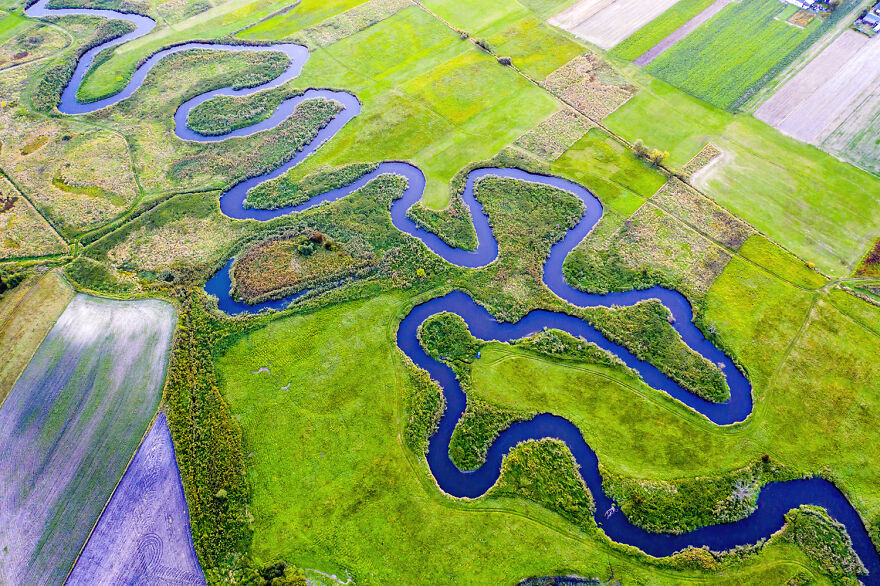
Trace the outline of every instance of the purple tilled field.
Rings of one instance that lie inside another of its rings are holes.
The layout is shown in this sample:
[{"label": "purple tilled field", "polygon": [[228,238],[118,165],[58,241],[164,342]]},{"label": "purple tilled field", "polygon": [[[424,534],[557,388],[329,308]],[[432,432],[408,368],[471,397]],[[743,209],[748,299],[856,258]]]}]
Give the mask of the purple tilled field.
[{"label": "purple tilled field", "polygon": [[160,398],[175,319],[172,305],[159,301],[110,301],[78,294],[65,309],[0,408],[0,444],[3,448],[0,470],[0,584],[62,584],[155,413]]},{"label": "purple tilled field", "polygon": [[204,584],[204,579],[192,544],[187,506],[176,462],[172,440],[164,414],[160,414],[122,479],[89,539],[68,580],[69,585],[173,584],[179,585]]}]

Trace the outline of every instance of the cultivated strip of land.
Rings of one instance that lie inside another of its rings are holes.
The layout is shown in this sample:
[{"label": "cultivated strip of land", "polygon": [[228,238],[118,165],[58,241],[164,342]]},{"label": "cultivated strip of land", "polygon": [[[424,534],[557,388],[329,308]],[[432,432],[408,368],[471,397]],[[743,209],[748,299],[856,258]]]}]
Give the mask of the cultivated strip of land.
[{"label": "cultivated strip of land", "polygon": [[0,406],[43,340],[74,295],[73,290],[58,272],[53,271],[42,276],[32,278],[4,295],[0,308],[0,346],[3,350],[3,358],[0,362]]},{"label": "cultivated strip of land", "polygon": [[15,458],[0,459],[0,484],[3,488],[0,513],[0,584],[58,584],[62,583],[154,415],[160,396],[174,324],[173,306],[162,301],[111,301],[80,295],[71,302],[50,331],[0,409],[0,445]]},{"label": "cultivated strip of land", "polygon": [[169,428],[164,414],[160,414],[138,450],[96,526],[66,583],[70,585],[109,586],[126,583],[136,576],[144,583],[171,583],[181,586],[199,585],[205,583],[192,542],[188,512]]},{"label": "cultivated strip of land", "polygon": [[548,22],[606,50],[610,49],[659,16],[679,0],[618,0],[610,2],[606,0],[582,0],[573,6],[552,18]]},{"label": "cultivated strip of land", "polygon": [[635,65],[643,66],[649,63],[676,43],[684,38],[697,28],[724,9],[727,5],[736,0],[716,0],[715,2],[695,16],[671,34],[634,61]]},{"label": "cultivated strip of land", "polygon": [[756,111],[756,117],[770,124],[786,134],[803,141],[816,144],[825,130],[842,117],[846,117],[880,83],[880,36],[870,39],[854,31],[847,31],[779,90]]}]

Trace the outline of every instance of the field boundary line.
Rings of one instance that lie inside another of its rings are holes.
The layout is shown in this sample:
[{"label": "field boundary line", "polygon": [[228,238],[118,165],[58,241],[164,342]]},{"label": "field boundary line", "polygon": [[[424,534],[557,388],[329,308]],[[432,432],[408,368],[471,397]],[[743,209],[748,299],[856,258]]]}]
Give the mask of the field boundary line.
[{"label": "field boundary line", "polygon": [[[577,106],[564,98],[546,89],[541,83],[522,71],[514,65],[510,65],[509,67],[528,81],[542,90],[561,103],[573,109],[577,112],[584,116],[598,127],[605,131],[620,144],[625,147],[635,156],[635,150],[633,144],[604,124],[602,120],[596,118],[578,108]],[[686,185],[704,197],[708,199],[729,213],[738,218],[740,217],[733,213],[688,180],[682,180]],[[441,22],[454,31],[458,32],[458,29],[423,5],[419,0],[410,0],[414,4]],[[749,223],[750,227],[763,236],[799,260],[804,261],[787,248],[783,246],[754,226]],[[473,36],[467,33],[469,41],[479,49],[493,57],[497,60],[499,56],[490,48],[486,48],[481,45],[478,45]],[[657,166],[657,169],[667,176],[667,179],[671,177],[677,176],[673,169],[662,164]],[[756,156],[752,150],[737,143],[735,143],[739,146],[746,149],[751,155]],[[827,278],[829,276],[820,272],[820,274]],[[760,268],[767,270],[764,266]],[[638,91],[644,91],[644,88]],[[761,266],[754,263],[757,266]]]},{"label": "field boundary line", "polygon": [[[821,296],[817,291],[813,296],[809,307],[805,317],[798,330],[789,342],[784,350],[783,355],[773,372],[767,379],[767,383],[764,388],[769,388],[776,384],[775,380],[787,363],[794,348],[807,329],[812,319],[814,310]],[[753,413],[757,410],[756,408]]]},{"label": "field boundary line", "polygon": [[76,39],[68,30],[55,23],[40,19],[36,19],[29,17],[25,18],[32,23],[41,23],[44,25],[57,30],[67,37],[67,44],[57,50],[55,54],[46,55],[41,57],[37,57],[9,65],[0,67],[0,72],[4,72],[23,65],[34,63],[44,60],[58,57],[58,52],[69,49]]},{"label": "field boundary line", "polygon": [[[13,318],[18,312],[22,304],[32,296],[40,282],[44,279],[51,273],[57,271],[58,278],[73,291],[74,297],[77,293],[60,271],[59,269],[53,269],[48,271],[35,280],[26,294],[16,304],[14,309],[0,327],[0,333],[4,332]],[[52,322],[51,326],[30,355],[25,366],[12,383],[10,390],[14,387],[36,354],[43,342],[54,327],[55,324],[70,302],[69,302],[56,318]],[[6,396],[0,400],[0,408],[5,401]]]},{"label": "field boundary line", "polygon": [[830,295],[827,298],[828,303],[837,311],[843,315],[855,324],[874,336],[880,338],[880,331],[875,330],[860,319],[854,316],[836,304],[834,302]]},{"label": "field boundary line", "polygon": [[63,236],[51,220],[49,220],[46,216],[24,191],[20,187],[4,169],[0,168],[0,175],[7,180],[30,205],[46,224],[49,226],[52,231],[63,243],[69,247],[72,243]]},{"label": "field boundary line", "polygon": [[[733,257],[738,258],[755,267],[761,270],[765,273],[803,291],[814,292],[820,290],[807,287],[790,280],[769,268],[741,254],[738,249],[734,249],[704,232],[698,227],[677,215],[661,205],[654,202],[649,198],[645,203],[649,204],[665,213],[682,224],[690,228],[706,239],[719,247]],[[774,241],[749,224],[750,227],[755,230],[755,234],[758,234],[766,238],[787,252],[785,248],[780,246]],[[714,203],[716,203],[710,198],[706,198]]]}]

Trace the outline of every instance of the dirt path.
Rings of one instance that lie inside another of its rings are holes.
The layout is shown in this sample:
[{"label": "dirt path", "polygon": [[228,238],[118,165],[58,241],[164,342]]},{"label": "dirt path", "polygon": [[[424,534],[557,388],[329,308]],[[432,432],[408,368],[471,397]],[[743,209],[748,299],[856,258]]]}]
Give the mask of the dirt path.
[{"label": "dirt path", "polygon": [[686,37],[697,28],[717,14],[727,6],[733,2],[739,0],[716,0],[715,2],[691,19],[634,61],[635,65],[642,66],[647,65],[675,44]]}]

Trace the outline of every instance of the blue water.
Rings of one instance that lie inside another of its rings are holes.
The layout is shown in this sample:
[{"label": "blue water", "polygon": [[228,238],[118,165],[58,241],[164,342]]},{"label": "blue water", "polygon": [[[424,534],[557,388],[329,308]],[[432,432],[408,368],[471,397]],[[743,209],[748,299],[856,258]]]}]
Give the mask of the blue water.
[{"label": "blue water", "polygon": [[[477,471],[462,472],[449,460],[448,447],[454,427],[466,407],[466,397],[449,366],[428,357],[416,338],[419,325],[430,316],[443,311],[455,312],[465,320],[475,337],[510,342],[546,328],[557,328],[585,338],[614,353],[654,388],[663,391],[721,426],[743,421],[752,411],[751,385],[732,360],[707,340],[693,323],[692,307],[680,293],[661,288],[604,295],[587,294],[568,285],[561,270],[565,258],[602,217],[602,204],[584,187],[560,178],[533,174],[517,169],[478,169],[469,174],[463,200],[470,209],[479,244],[475,252],[450,247],[432,233],[426,232],[406,217],[406,210],[421,198],[426,182],[421,170],[405,162],[387,162],[350,185],[324,193],[300,205],[274,210],[247,209],[242,206],[248,190],[291,169],[333,136],[361,110],[357,97],[345,92],[311,89],[280,104],[268,120],[221,136],[205,137],[186,128],[187,115],[195,106],[217,95],[242,96],[283,84],[297,76],[309,55],[305,47],[289,44],[255,46],[191,43],[170,47],[151,56],[137,69],[128,85],[115,96],[85,104],[76,100],[76,92],[98,51],[147,34],[156,23],[146,17],[107,10],[46,8],[47,0],[41,0],[25,11],[30,16],[89,14],[134,22],[136,31],[85,52],[61,98],[60,111],[69,114],[91,112],[126,99],[136,91],[151,68],[168,54],[193,49],[283,51],[291,61],[284,73],[268,83],[252,88],[223,88],[199,95],[181,105],[175,113],[175,133],[183,140],[214,142],[274,128],[290,115],[299,102],[317,97],[337,100],[345,109],[292,159],[271,172],[237,183],[220,196],[221,211],[229,217],[264,221],[346,197],[382,173],[395,173],[408,179],[403,197],[393,202],[390,214],[395,227],[418,238],[431,250],[452,264],[467,267],[485,267],[498,257],[498,244],[473,190],[475,182],[485,176],[505,177],[553,186],[577,196],[587,207],[582,220],[553,247],[544,268],[544,284],[561,298],[577,306],[627,306],[646,299],[659,299],[674,315],[674,327],[690,347],[722,367],[732,394],[726,403],[710,403],[689,393],[656,369],[605,338],[585,322],[570,315],[535,310],[515,324],[499,322],[464,293],[456,291],[417,306],[400,323],[396,339],[401,350],[442,385],[447,406],[437,432],[430,438],[427,462],[440,488],[452,496],[474,498],[483,494],[497,481],[503,457],[519,442],[554,437],[567,443],[580,467],[580,472],[596,502],[595,520],[612,540],[635,546],[653,556],[665,556],[691,545],[720,551],[766,538],[783,526],[783,514],[804,503],[821,506],[846,527],[856,551],[871,574],[863,582],[880,585],[880,559],[857,512],[833,484],[818,478],[768,484],[761,491],[756,512],[739,522],[707,527],[678,536],[649,533],[631,523],[621,512],[604,517],[613,504],[603,491],[597,457],[572,422],[548,413],[515,424],[500,434],[488,451],[486,461]],[[220,309],[229,313],[252,313],[266,309],[282,309],[303,292],[287,298],[249,306],[230,298],[230,260],[206,285],[206,290],[218,297]]]}]

